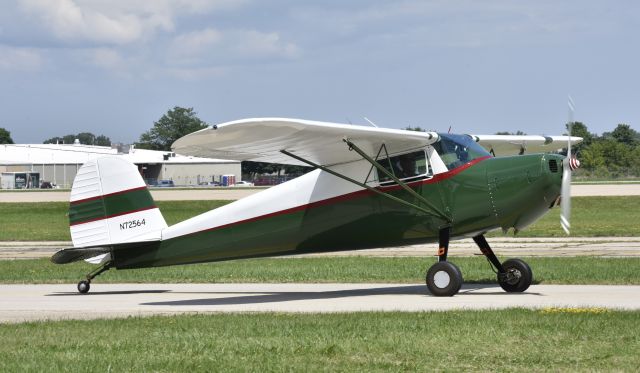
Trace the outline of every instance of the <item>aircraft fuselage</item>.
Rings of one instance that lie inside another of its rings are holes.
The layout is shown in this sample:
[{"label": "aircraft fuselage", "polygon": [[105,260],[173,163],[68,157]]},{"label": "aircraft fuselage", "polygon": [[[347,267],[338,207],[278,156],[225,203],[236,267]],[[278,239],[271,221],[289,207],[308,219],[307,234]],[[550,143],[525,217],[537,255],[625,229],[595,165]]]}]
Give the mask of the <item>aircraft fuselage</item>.
[{"label": "aircraft fuselage", "polygon": [[[246,258],[385,247],[437,241],[439,229],[450,225],[452,237],[472,236],[496,229],[522,229],[542,216],[553,206],[560,194],[563,156],[547,154],[534,154],[509,157],[482,156],[440,172],[431,171],[419,180],[407,182],[410,187],[449,217],[449,221],[388,199],[317,169],[289,182],[279,185],[167,228],[162,233],[162,240],[133,248],[116,248],[112,253],[113,264],[117,269],[160,266],[218,261]],[[364,181],[372,167],[368,162],[361,161],[332,167],[339,172]],[[380,190],[417,205],[422,203],[394,183],[372,183]]]}]

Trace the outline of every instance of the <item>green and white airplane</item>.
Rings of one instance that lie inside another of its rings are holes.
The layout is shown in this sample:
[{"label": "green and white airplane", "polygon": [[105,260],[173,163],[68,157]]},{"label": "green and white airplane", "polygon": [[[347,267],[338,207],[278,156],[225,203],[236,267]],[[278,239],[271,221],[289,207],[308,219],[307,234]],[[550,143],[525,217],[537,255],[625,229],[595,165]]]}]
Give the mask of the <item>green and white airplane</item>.
[{"label": "green and white airplane", "polygon": [[[452,296],[458,292],[463,281],[460,269],[447,260],[449,240],[471,236],[495,269],[500,286],[507,292],[524,292],[532,282],[532,270],[520,259],[498,260],[483,234],[496,229],[520,231],[541,217],[562,199],[563,206],[562,223],[568,234],[570,173],[578,163],[570,154],[570,146],[583,140],[577,137],[466,135],[413,131],[280,118],[259,118],[229,122],[187,135],[173,143],[173,151],[187,155],[310,166],[314,169],[301,177],[265,190],[169,227],[154,202],[135,165],[116,157],[99,158],[83,164],[72,185],[69,216],[73,248],[61,250],[52,257],[52,262],[62,264],[83,259],[101,265],[78,284],[79,293],[87,293],[94,277],[110,268],[131,269],[285,255],[361,249],[438,242],[438,261],[426,271],[426,286],[434,296]],[[547,153],[569,147],[568,157]]]}]

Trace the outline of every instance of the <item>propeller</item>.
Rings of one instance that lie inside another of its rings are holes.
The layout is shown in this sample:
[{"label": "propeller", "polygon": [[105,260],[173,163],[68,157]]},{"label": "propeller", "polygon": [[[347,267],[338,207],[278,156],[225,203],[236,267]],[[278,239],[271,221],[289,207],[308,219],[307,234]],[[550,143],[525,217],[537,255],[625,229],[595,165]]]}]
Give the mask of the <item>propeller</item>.
[{"label": "propeller", "polygon": [[570,233],[571,188],[571,172],[579,167],[579,161],[575,158],[572,157],[571,150],[571,139],[573,119],[575,107],[571,95],[568,98],[568,132],[567,155],[563,162],[563,170],[561,192],[561,214],[560,218],[562,227],[568,236]]}]

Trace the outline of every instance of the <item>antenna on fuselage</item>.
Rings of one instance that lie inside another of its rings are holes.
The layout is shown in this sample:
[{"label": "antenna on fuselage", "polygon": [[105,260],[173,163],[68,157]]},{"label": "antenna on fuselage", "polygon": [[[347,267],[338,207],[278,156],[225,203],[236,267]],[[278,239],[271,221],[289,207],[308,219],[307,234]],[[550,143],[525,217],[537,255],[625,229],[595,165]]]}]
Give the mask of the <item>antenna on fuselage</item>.
[{"label": "antenna on fuselage", "polygon": [[363,117],[368,123],[377,128],[380,128],[377,125],[366,117]]}]

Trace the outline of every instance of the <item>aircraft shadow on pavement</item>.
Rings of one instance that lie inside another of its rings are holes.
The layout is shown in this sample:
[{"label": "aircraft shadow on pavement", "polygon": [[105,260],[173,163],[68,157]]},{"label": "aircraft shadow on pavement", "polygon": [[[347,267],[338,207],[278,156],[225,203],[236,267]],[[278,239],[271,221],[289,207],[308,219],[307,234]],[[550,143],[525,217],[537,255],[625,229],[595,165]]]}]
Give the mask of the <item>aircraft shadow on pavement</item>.
[{"label": "aircraft shadow on pavement", "polygon": [[[493,284],[471,284],[467,285],[463,285],[458,294],[481,296],[486,295],[498,295],[519,296],[528,295],[543,296],[543,294],[536,292],[527,291],[519,293],[517,292],[512,293],[508,293],[501,289],[499,285]],[[475,290],[488,289],[493,287],[497,291],[489,292],[485,291],[481,292],[474,292]]]},{"label": "aircraft shadow on pavement", "polygon": [[170,292],[170,290],[128,290],[126,291],[116,291],[92,292],[84,294],[81,294],[77,292],[58,292],[44,295],[47,296],[86,296],[109,295],[116,295],[139,294],[148,294],[163,293]]},{"label": "aircraft shadow on pavement", "polygon": [[[257,294],[255,295],[244,295],[228,297],[183,300],[141,303],[141,305],[158,306],[212,306],[233,305],[252,304],[273,303],[306,300],[315,300],[384,295],[423,295],[426,297],[431,297],[424,285],[403,285],[401,286],[358,289],[336,290],[331,291],[271,292],[266,293],[257,291],[253,292],[242,291],[234,292],[209,292],[209,294]],[[472,284],[463,286],[460,294],[466,295],[474,294],[472,291],[489,288],[500,288],[496,285],[492,284]],[[506,293],[500,289],[500,291],[488,293],[486,292],[478,293],[475,295],[502,295],[502,294],[510,296],[518,295],[523,293]],[[541,295],[536,293],[524,293],[531,295]]]}]

